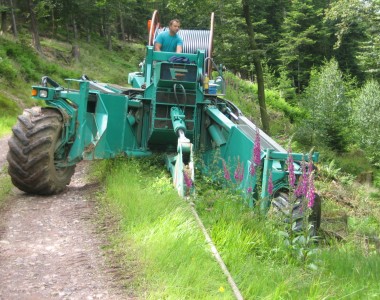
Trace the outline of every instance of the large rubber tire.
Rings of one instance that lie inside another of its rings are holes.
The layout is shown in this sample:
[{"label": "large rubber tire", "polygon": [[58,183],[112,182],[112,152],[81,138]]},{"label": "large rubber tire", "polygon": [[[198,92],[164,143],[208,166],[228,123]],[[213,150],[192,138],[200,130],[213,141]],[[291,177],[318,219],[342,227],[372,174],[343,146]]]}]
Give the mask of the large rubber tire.
[{"label": "large rubber tire", "polygon": [[[288,193],[284,192],[278,192],[274,197],[271,204],[271,208],[273,211],[281,213],[285,218],[285,222],[289,223],[291,219],[296,223],[294,229],[296,231],[302,231],[305,227],[305,214],[307,206],[306,200],[301,198],[296,199],[292,204]],[[310,236],[316,236],[320,227],[321,221],[321,200],[320,195],[316,194],[311,214],[309,215],[308,222],[311,226],[310,231]]]},{"label": "large rubber tire", "polygon": [[33,108],[24,110],[23,114],[18,117],[18,121],[12,130],[13,134],[9,141],[9,151],[7,155],[7,159],[9,164],[8,171],[15,186],[21,190],[27,193],[42,195],[47,195],[59,193],[69,184],[76,165],[62,168],[55,167],[55,155],[56,148],[61,137],[63,126],[63,119],[59,111],[47,108],[33,107]]}]

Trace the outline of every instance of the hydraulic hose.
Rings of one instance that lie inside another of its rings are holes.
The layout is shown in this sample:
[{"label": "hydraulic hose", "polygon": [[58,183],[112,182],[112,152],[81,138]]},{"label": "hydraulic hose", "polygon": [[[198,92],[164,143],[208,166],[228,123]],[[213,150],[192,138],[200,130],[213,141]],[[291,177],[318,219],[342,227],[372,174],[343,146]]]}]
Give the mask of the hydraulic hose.
[{"label": "hydraulic hose", "polygon": [[177,102],[177,106],[180,107],[179,102],[177,94],[177,85],[180,86],[183,92],[183,94],[185,98],[185,99],[182,111],[183,111],[184,116],[185,114],[185,110],[187,102],[187,98],[186,91],[183,85],[181,84],[177,84],[177,83],[173,85],[175,98]]}]

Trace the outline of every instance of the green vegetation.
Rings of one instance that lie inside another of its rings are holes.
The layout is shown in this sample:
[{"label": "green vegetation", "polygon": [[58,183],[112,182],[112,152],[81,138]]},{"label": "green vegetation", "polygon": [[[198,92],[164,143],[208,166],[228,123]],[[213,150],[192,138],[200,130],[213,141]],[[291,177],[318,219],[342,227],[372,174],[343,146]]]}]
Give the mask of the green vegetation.
[{"label": "green vegetation", "polygon": [[5,117],[0,117],[0,137],[2,137],[6,135],[6,134],[10,134],[10,128],[16,123],[16,119],[15,117],[3,116]]},{"label": "green vegetation", "polygon": [[0,73],[6,82],[2,81],[2,84],[6,83],[14,87],[19,86],[21,82],[31,84],[35,84],[39,82],[42,76],[47,75],[63,85],[65,78],[79,78],[83,73],[97,81],[111,82],[117,84],[126,84],[128,77],[128,73],[135,70],[142,59],[144,54],[144,49],[141,45],[135,44],[129,44],[118,42],[118,51],[105,51],[102,46],[94,42],[91,44],[84,43],[79,43],[79,48],[81,52],[81,59],[79,64],[71,58],[71,45],[68,43],[53,41],[49,39],[42,39],[42,43],[44,51],[43,57],[21,41],[16,41],[6,36],[0,36],[0,53],[1,60],[0,69]]},{"label": "green vegetation", "polygon": [[103,82],[110,82],[126,86],[128,78],[128,73],[134,71],[138,68],[138,63],[142,60],[144,53],[144,48],[138,44],[128,44],[116,42],[118,52],[104,50],[103,46],[94,42],[91,44],[84,43],[79,43],[82,58],[80,63],[71,58],[71,45],[68,43],[56,41],[47,38],[40,41],[44,50],[44,55],[42,56],[36,52],[22,38],[18,41],[6,35],[0,37],[0,104],[1,108],[0,115],[0,136],[10,132],[10,128],[15,124],[16,116],[22,112],[22,108],[42,104],[33,102],[30,96],[31,86],[35,84],[39,84],[41,77],[47,75],[59,83],[64,86],[66,78],[80,78],[81,74],[86,74],[91,79]]},{"label": "green vegetation", "polygon": [[[295,121],[300,121],[306,113],[298,107],[288,102],[281,96],[279,91],[272,89],[268,89],[266,92],[266,97],[268,113],[272,122],[271,123],[271,135],[275,137],[279,138],[286,134],[289,137],[293,129]],[[257,102],[257,98],[253,95],[257,94],[257,85],[253,83],[239,79],[239,78],[231,73],[226,73],[225,78],[227,83],[226,98],[231,101],[240,108],[242,112],[256,124],[260,124],[260,117],[259,106]]]},{"label": "green vegetation", "polygon": [[[375,299],[379,297],[379,280],[377,272],[380,263],[378,233],[380,228],[379,201],[379,194],[377,190],[356,182],[356,177],[373,169],[364,152],[352,145],[346,152],[338,156],[334,150],[321,143],[320,148],[326,156],[318,166],[320,170],[316,183],[317,188],[323,199],[323,212],[321,236],[320,242],[310,249],[314,253],[308,261],[299,260],[287,246],[279,234],[283,229],[284,224],[278,224],[275,219],[264,218],[254,210],[247,209],[235,195],[210,187],[210,181],[197,179],[197,196],[194,200],[195,206],[244,296],[248,299],[283,299],[320,299],[324,298]],[[271,118],[280,124],[274,135],[281,139],[300,129],[298,121],[306,117],[306,111],[283,101],[276,91],[269,91],[269,105]],[[242,81],[228,73],[227,77],[229,88],[226,98],[233,101],[247,115],[256,120],[259,120],[258,107],[252,104],[252,91],[256,88],[254,84]],[[152,169],[144,162],[134,161],[133,165],[136,169],[133,173],[146,183],[152,175]],[[157,171],[153,173],[152,186],[156,192],[166,190],[170,184],[165,174]],[[117,195],[107,193],[109,201],[122,201],[129,202],[130,197],[125,190]],[[134,205],[124,213],[126,220],[120,216],[120,222],[130,223],[134,231],[139,231],[136,224],[127,216],[136,210]],[[157,269],[167,269],[162,261],[156,263],[154,254],[152,257],[144,256],[145,263],[154,269],[151,264],[157,263]],[[162,256],[170,256],[173,252],[180,253],[186,257],[192,256],[179,250],[165,249],[166,253],[156,250]],[[178,263],[177,268],[181,270],[182,260],[177,259],[163,260],[164,264]],[[207,299],[209,291],[202,294],[207,287],[201,284],[199,298]],[[148,296],[161,298],[169,295],[160,290]],[[327,70],[322,72],[337,72],[333,64],[328,64]],[[106,181],[108,186],[115,186],[116,177]],[[148,204],[160,209],[156,199],[150,199],[155,203]],[[317,104],[319,92],[312,94]],[[192,216],[187,215],[191,220],[182,220],[186,224],[193,221]],[[338,82],[326,88],[339,88]],[[118,248],[124,246],[123,242],[112,245]],[[314,80],[323,80],[324,73],[317,73],[322,75]],[[298,147],[305,148],[307,144],[303,145],[297,142]],[[119,162],[122,168],[127,168],[123,162]],[[140,210],[147,210],[150,215],[151,211],[140,206]],[[167,236],[161,236],[163,245]],[[115,165],[108,175],[114,173]],[[126,172],[119,175],[127,178]],[[144,278],[148,278],[147,274],[140,274]],[[150,240],[151,235],[147,234],[146,239]],[[185,299],[195,297],[184,295]],[[178,281],[175,286],[183,286]],[[200,257],[199,265],[203,264]],[[125,232],[131,232],[129,228]]]},{"label": "green vegetation", "polygon": [[0,94],[0,107],[2,108],[0,114],[0,137],[1,137],[10,132],[10,128],[15,124],[16,120],[16,115],[20,114],[21,112],[20,108],[19,108],[15,102],[11,101],[5,97],[3,96],[5,95]]},{"label": "green vegetation", "polygon": [[11,178],[5,175],[6,171],[4,168],[4,170],[0,170],[0,209],[2,205],[2,204],[8,195],[11,190],[12,186],[12,184],[10,179]]},{"label": "green vegetation", "polygon": [[118,264],[128,267],[128,272],[135,275],[129,283],[139,292],[139,296],[145,299],[231,299],[232,295],[224,276],[211,256],[209,247],[205,242],[203,236],[194,219],[187,203],[177,195],[170,183],[170,179],[167,172],[163,171],[162,161],[153,158],[143,160],[121,159],[101,162],[97,164],[95,174],[105,174],[106,191],[102,200],[104,222],[108,222],[108,218],[117,218],[114,228],[118,230],[110,237],[112,250],[116,253],[120,260]]},{"label": "green vegetation", "polygon": [[378,138],[380,133],[380,129],[379,125],[380,119],[380,85],[377,81],[371,80],[366,83],[360,92],[356,106],[356,110],[354,114],[355,122],[361,132],[358,134],[358,138],[361,144],[367,152],[371,159],[375,162],[379,162],[380,160],[379,150],[380,143]]},{"label": "green vegetation", "polygon": [[[284,225],[273,219],[264,218],[257,211],[246,208],[234,194],[212,188],[207,180],[197,182],[197,196],[194,200],[195,206],[243,295],[247,299],[315,299],[348,297],[350,299],[377,299],[380,295],[380,289],[378,269],[380,264],[379,245],[369,239],[368,235],[379,231],[379,216],[374,216],[379,209],[378,203],[368,208],[368,202],[358,199],[356,212],[352,212],[327,194],[331,187],[326,191],[320,186],[325,201],[323,205],[324,220],[322,224],[324,234],[321,242],[313,247],[315,252],[312,259],[313,268],[308,267],[310,261],[304,262],[292,254],[280,234]],[[127,284],[136,288],[140,296],[150,299],[165,298],[198,299],[232,299],[231,291],[215,262],[210,257],[209,250],[191,213],[187,203],[176,195],[161,161],[156,158],[140,160],[120,159],[112,161],[104,161],[97,164],[95,173],[104,175],[106,191],[102,200],[104,222],[109,223],[108,218],[117,220],[112,224],[116,230],[111,237],[110,249],[118,254],[118,263],[134,274]],[[329,235],[334,229],[337,233],[341,226],[343,241]],[[362,189],[361,197],[369,196]],[[339,218],[346,216],[345,222]]]}]

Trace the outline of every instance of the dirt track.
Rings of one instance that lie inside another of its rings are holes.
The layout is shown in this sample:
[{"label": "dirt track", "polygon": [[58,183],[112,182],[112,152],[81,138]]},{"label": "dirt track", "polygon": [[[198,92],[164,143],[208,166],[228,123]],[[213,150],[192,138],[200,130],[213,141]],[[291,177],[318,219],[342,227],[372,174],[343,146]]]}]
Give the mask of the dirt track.
[{"label": "dirt track", "polygon": [[[0,209],[0,300],[25,299],[127,299],[134,298],[120,287],[120,283],[114,277],[112,268],[106,263],[101,247],[104,243],[102,237],[96,232],[97,226],[95,222],[96,211],[95,202],[89,199],[91,193],[99,187],[94,183],[85,182],[84,178],[88,164],[80,162],[72,180],[66,191],[59,195],[48,197],[40,197],[25,194],[14,188],[8,200]],[[5,139],[0,139],[0,172],[5,169],[5,158],[8,147]]]}]

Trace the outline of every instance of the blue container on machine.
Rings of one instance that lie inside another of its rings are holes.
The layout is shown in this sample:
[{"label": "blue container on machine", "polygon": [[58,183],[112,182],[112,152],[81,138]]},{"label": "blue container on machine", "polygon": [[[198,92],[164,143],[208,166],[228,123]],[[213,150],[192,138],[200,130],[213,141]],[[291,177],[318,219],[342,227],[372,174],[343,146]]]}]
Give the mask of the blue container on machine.
[{"label": "blue container on machine", "polygon": [[209,87],[209,94],[216,94],[217,92],[218,84],[211,84],[210,82]]}]

